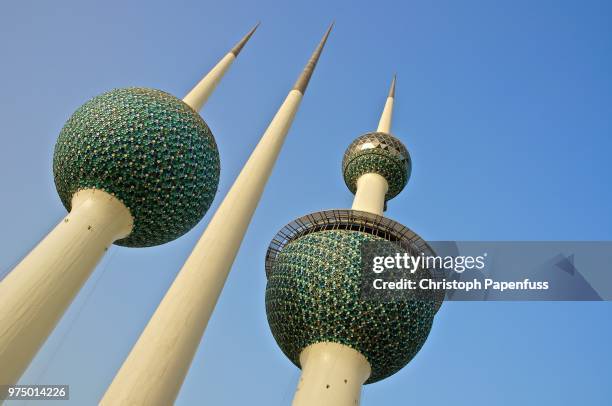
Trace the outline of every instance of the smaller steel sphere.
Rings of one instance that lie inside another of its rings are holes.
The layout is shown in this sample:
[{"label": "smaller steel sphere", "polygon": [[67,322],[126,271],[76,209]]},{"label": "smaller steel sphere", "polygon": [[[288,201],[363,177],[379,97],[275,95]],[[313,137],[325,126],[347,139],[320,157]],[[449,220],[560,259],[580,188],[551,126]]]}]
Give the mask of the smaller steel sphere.
[{"label": "smaller steel sphere", "polygon": [[344,179],[346,184],[352,193],[356,193],[358,178],[367,173],[378,173],[388,181],[388,190],[384,200],[390,200],[402,191],[410,177],[411,169],[411,161],[409,153],[405,146],[396,138],[390,134],[379,132],[371,132],[363,135],[354,140],[347,149],[344,155],[342,165]]},{"label": "smaller steel sphere", "polygon": [[135,247],[159,245],[175,239],[187,232],[201,220],[212,202],[218,187],[220,168],[218,149],[210,129],[197,112],[178,98],[159,90],[143,88],[125,88],[112,90],[93,98],[80,107],[69,119],[61,131],[55,147],[53,162],[54,178],[57,190],[65,207],[70,211],[72,197],[77,191],[85,189],[99,189],[115,196],[129,209],[134,219],[134,226],[130,235],[114,244]]}]

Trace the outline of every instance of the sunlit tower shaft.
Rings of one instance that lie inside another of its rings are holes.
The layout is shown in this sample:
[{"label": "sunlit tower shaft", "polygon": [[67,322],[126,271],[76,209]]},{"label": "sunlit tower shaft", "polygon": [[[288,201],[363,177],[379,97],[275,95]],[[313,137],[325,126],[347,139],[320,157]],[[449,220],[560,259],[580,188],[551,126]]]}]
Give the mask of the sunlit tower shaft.
[{"label": "sunlit tower shaft", "polygon": [[190,255],[106,392],[101,401],[103,405],[128,404],[133,405],[167,405],[174,401],[182,384],[221,292],[246,231],[294,118],[332,27],[330,25],[298,79],[274,117]]},{"label": "sunlit tower shaft", "polygon": [[148,246],[161,244],[179,237],[193,227],[202,217],[210,205],[217,189],[219,176],[219,159],[215,140],[207,125],[197,113],[254,31],[256,26],[216,65],[182,101],[162,91],[142,88],[116,89],[98,96],[81,106],[70,118],[60,133],[54,152],[54,178],[60,196],[69,213],[0,283],[0,384],[15,384],[111,244],[130,246]]},{"label": "sunlit tower shaft", "polygon": [[410,175],[411,163],[408,151],[400,141],[390,134],[395,88],[394,78],[377,131],[357,138],[345,152],[342,166],[345,183],[355,195],[352,210],[331,210],[309,214],[293,221],[279,231],[270,244],[266,258],[266,272],[268,280],[266,291],[266,311],[272,332],[281,349],[302,371],[293,401],[293,406],[353,406],[360,403],[362,384],[376,382],[395,373],[411,360],[426,340],[435,314],[441,302],[440,297],[430,297],[426,300],[404,299],[390,302],[370,300],[362,296],[362,244],[376,243],[415,255],[433,253],[426,242],[408,228],[382,215],[386,201],[396,196],[404,188]]}]

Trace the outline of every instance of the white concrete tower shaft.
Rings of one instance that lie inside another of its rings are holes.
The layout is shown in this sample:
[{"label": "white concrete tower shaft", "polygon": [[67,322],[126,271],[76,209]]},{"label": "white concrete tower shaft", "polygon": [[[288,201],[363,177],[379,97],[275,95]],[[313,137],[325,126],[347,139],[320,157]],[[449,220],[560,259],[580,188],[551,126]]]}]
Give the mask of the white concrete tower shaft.
[{"label": "white concrete tower shaft", "polygon": [[330,26],[292,89],[271,122],[190,255],[101,400],[101,405],[167,405],[173,403],[183,382],[223,287],[249,224],[299,106],[301,100],[332,27]]},{"label": "white concrete tower shaft", "polygon": [[[376,173],[368,173],[361,176],[357,181],[357,188],[353,202],[352,209],[369,212],[382,216],[384,212],[385,200],[385,196],[388,190],[388,184],[385,178]],[[394,75],[391,85],[378,126],[377,131],[390,134],[395,94],[396,77]]]},{"label": "white concrete tower shaft", "polygon": [[89,189],[77,192],[72,198],[72,210],[0,283],[0,384],[8,385],[16,383],[48,336],[106,251],[115,240],[128,236],[131,232],[133,219],[128,209],[116,198],[100,190]]},{"label": "white concrete tower shaft", "polygon": [[371,371],[370,365],[364,356],[357,351],[345,345],[331,342],[319,342],[306,347],[300,354],[300,364],[302,371],[292,404],[294,406],[359,406],[362,386],[370,375]]},{"label": "white concrete tower shaft", "polygon": [[[132,230],[133,218],[126,206],[116,198],[100,190],[88,189],[77,192],[72,199],[72,211],[3,279],[0,283],[0,385],[9,385],[17,382],[51,332],[109,247],[114,241],[128,236]],[[187,96],[185,102],[197,111],[201,108],[231,63],[255,30],[256,26],[239,42]]]}]

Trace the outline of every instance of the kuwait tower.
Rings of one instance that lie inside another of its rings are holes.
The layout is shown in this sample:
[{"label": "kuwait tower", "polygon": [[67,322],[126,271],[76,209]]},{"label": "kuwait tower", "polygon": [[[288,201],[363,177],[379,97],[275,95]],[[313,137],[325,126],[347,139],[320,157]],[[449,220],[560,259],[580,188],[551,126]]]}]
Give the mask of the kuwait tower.
[{"label": "kuwait tower", "polygon": [[380,242],[411,255],[434,255],[427,243],[407,227],[383,216],[386,202],[400,193],[408,181],[411,170],[410,156],[404,145],[390,133],[395,90],[394,78],[376,131],[361,136],[354,140],[345,152],[342,167],[345,183],[355,195],[351,209],[316,212],[294,220],[278,232],[269,246],[265,263],[267,282],[265,301],[268,320],[273,335],[284,354],[302,371],[293,401],[293,406],[346,406],[359,404],[362,385],[379,381],[399,371],[415,356],[427,338],[441,301],[430,298],[403,297],[385,301],[369,298],[362,293],[363,277],[361,247],[363,243]]},{"label": "kuwait tower", "polygon": [[218,187],[220,168],[219,155],[213,134],[198,112],[253,33],[256,26],[181,100],[163,91],[146,88],[124,88],[112,90],[95,97],[78,108],[65,124],[57,140],[53,160],[54,181],[60,198],[69,213],[0,283],[0,385],[15,384],[111,244],[133,247],[148,247],[166,243],[183,235],[199,222],[210,207]]}]

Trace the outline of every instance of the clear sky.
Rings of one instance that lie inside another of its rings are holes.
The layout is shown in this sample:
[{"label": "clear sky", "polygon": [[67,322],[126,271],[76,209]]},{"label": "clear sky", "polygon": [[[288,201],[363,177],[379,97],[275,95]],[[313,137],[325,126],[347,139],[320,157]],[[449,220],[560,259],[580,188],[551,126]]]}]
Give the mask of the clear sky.
[{"label": "clear sky", "polygon": [[[413,159],[413,175],[405,191],[389,203],[388,215],[430,240],[612,240],[612,162],[612,3],[605,1],[343,1],[142,1],[56,2],[21,0],[0,5],[0,225],[0,273],[8,272],[65,214],[53,184],[51,165],[54,142],[65,121],[76,108],[94,95],[121,86],[156,87],[181,97],[259,19],[262,24],[202,112],[218,141],[222,165],[220,191],[205,219],[186,236],[160,247],[141,249],[111,248],[23,378],[22,383],[71,385],[71,405],[94,405],[106,388],[331,20],[335,26],[177,402],[181,405],[288,405],[300,372],[282,354],[269,332],[264,307],[264,256],[269,241],[282,226],[300,215],[324,209],[350,207],[352,198],[340,175],[342,152],[355,137],[375,128],[393,72],[399,74],[393,132],[407,144]],[[609,405],[612,397],[612,303],[445,303],[438,314],[428,340],[414,360],[398,374],[363,389],[363,405],[544,405]]]}]

